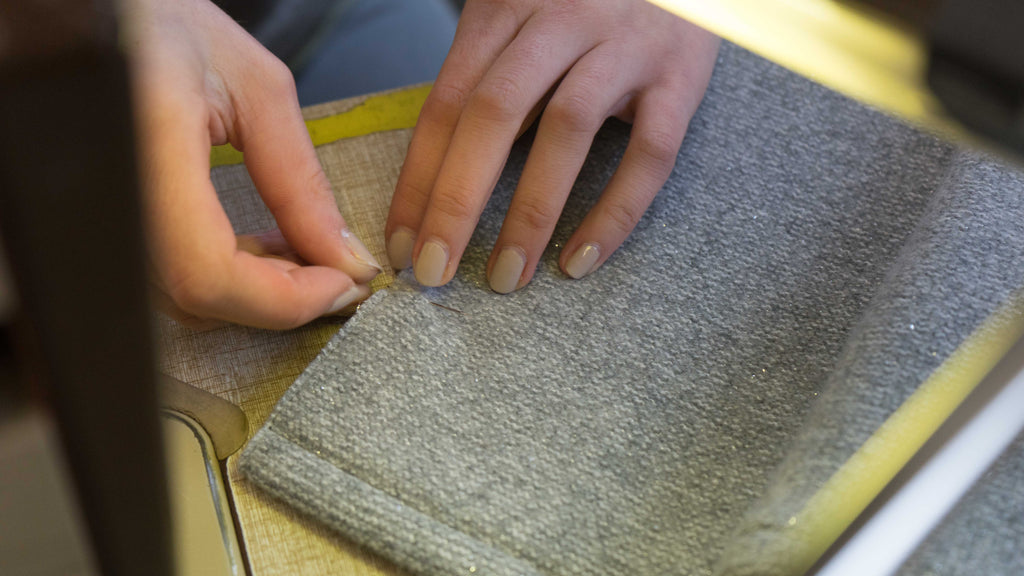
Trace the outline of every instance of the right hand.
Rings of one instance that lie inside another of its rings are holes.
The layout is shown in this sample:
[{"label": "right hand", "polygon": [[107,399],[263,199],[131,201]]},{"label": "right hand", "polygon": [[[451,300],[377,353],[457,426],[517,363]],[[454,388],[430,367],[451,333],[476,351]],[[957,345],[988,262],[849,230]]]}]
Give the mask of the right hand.
[{"label": "right hand", "polygon": [[643,0],[471,0],[466,4],[451,50],[422,109],[392,201],[385,232],[392,267],[412,267],[419,283],[436,287],[450,281],[507,160],[511,145],[542,107],[536,135],[488,263],[487,276],[493,290],[504,294],[521,288],[530,282],[600,126],[611,115],[633,124],[625,152],[602,196],[563,246],[559,264],[568,277],[580,278],[599,268],[626,239],[671,174],[689,122],[702,99],[716,61],[719,41],[714,35]]}]

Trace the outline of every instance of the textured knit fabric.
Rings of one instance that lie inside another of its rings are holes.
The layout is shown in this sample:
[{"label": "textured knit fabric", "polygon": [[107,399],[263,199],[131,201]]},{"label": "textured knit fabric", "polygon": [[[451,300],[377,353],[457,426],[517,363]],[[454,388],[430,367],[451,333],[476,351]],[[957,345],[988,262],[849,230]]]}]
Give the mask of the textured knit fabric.
[{"label": "textured knit fabric", "polygon": [[[670,180],[623,247],[600,270],[576,282],[557,270],[558,251],[611,176],[628,138],[628,126],[610,121],[598,136],[535,279],[520,292],[501,297],[487,290],[483,269],[530,145],[517,145],[453,281],[443,288],[420,289],[408,275],[367,301],[296,382],[243,454],[242,468],[255,483],[360,543],[420,573],[533,574],[779,574],[786,564],[779,528],[947,355],[1024,281],[1024,179],[988,161],[968,155],[726,44],[705,100],[693,121]],[[939,548],[965,545],[957,530],[938,531]],[[997,524],[1000,539],[1021,532],[1018,516]],[[1010,547],[999,562],[1022,565],[1021,553]]]},{"label": "textured knit fabric", "polygon": [[[787,549],[795,543],[786,538],[785,523],[800,511],[806,501],[914,390],[983,318],[994,311],[1024,280],[1022,250],[1024,203],[1024,177],[972,155],[961,153],[949,165],[932,198],[856,324],[801,432],[795,437],[764,498],[765,505],[753,507],[738,536],[732,540],[720,566],[726,574],[760,575],[787,573]],[[1024,540],[1024,516],[1006,527],[1009,533],[985,535],[1004,542],[1011,533],[1016,544]],[[1024,567],[1024,553],[1016,553],[1016,574]]]}]

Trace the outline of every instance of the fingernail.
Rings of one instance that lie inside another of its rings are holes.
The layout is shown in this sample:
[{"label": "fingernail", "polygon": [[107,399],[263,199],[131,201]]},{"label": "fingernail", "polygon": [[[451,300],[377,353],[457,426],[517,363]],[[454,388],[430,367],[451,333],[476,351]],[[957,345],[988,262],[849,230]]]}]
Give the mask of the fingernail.
[{"label": "fingernail", "polygon": [[516,247],[507,247],[502,249],[492,269],[489,280],[492,290],[505,295],[515,290],[525,267],[525,257],[522,250]]},{"label": "fingernail", "polygon": [[422,247],[414,267],[415,277],[422,285],[432,287],[441,285],[448,262],[448,250],[442,242],[436,239],[430,239]]},{"label": "fingernail", "polygon": [[344,242],[357,261],[363,264],[374,268],[379,271],[383,270],[378,262],[367,248],[358,237],[351,233],[347,227],[342,229],[341,236]]},{"label": "fingernail", "polygon": [[591,272],[600,255],[597,244],[587,243],[579,247],[566,264],[566,272],[572,277],[576,279],[581,278]]},{"label": "fingernail", "polygon": [[389,260],[393,269],[398,270],[409,268],[412,264],[412,253],[415,241],[415,236],[410,229],[403,227],[398,227],[391,235],[387,243],[387,251]]},{"label": "fingernail", "polygon": [[326,315],[335,314],[343,310],[353,304],[361,301],[367,298],[370,294],[370,288],[365,285],[355,285],[339,296],[334,302],[325,314]]}]

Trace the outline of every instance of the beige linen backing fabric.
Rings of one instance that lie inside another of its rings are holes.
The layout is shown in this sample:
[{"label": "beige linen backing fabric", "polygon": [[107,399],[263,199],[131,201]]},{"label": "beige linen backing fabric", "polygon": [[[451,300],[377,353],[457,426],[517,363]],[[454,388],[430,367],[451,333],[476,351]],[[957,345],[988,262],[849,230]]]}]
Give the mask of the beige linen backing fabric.
[{"label": "beige linen backing fabric", "polygon": [[[280,397],[340,327],[342,319],[321,320],[291,332],[273,332],[232,325],[185,326],[160,314],[157,321],[162,352],[159,362],[160,371],[240,405],[248,418],[252,434],[261,426]],[[237,454],[227,460],[227,475],[253,576],[278,574],[292,576],[351,574],[358,576],[402,574],[394,565],[349,543],[328,528],[256,490],[237,470]],[[382,230],[394,185],[412,132],[408,129],[369,134],[318,147],[317,153],[331,183],[344,218],[381,263],[386,262]],[[243,164],[215,168],[210,175],[237,233],[253,233],[275,228],[274,220],[260,200]],[[366,98],[359,97],[304,109],[306,120],[349,111]],[[394,278],[389,267],[373,284],[376,289]]]}]

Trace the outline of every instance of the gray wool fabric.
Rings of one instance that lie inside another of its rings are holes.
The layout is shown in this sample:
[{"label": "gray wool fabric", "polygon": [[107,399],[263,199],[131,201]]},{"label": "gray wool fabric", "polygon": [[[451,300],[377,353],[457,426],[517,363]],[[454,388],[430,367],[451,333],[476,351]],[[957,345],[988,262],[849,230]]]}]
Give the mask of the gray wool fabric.
[{"label": "gray wool fabric", "polygon": [[[371,297],[296,382],[243,453],[241,468],[255,483],[350,538],[420,574],[781,574],[787,563],[783,524],[973,329],[1024,283],[1024,177],[877,114],[727,43],[668,183],[625,244],[602,268],[580,281],[569,280],[557,269],[558,250],[598,196],[622,154],[630,128],[612,120],[600,132],[533,282],[515,294],[500,297],[486,289],[484,267],[530,143],[517,144],[453,282],[442,288],[422,289],[405,273],[394,286]],[[1023,502],[1020,442],[904,569],[907,574],[925,574],[939,564],[966,561],[978,540],[962,532],[983,526],[1006,574],[1021,572],[1021,515],[993,518],[985,511],[1001,501]]]},{"label": "gray wool fabric", "polygon": [[[1024,206],[1024,177],[967,153],[959,153],[948,166],[932,198],[854,327],[801,431],[792,440],[786,457],[773,475],[771,485],[734,534],[719,565],[721,574],[752,575],[785,573],[787,548],[793,544],[784,537],[787,520],[799,512],[808,499],[954,349],[966,335],[1024,283],[1024,260],[1021,252]],[[1020,517],[1002,534],[985,534],[1003,544],[1024,542],[1024,517]],[[1024,569],[1024,551],[1015,552],[1015,574]],[[1023,493],[1006,492],[1024,505]]]}]

